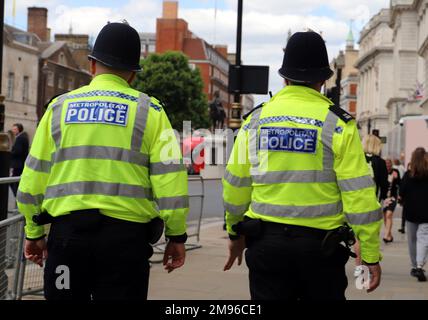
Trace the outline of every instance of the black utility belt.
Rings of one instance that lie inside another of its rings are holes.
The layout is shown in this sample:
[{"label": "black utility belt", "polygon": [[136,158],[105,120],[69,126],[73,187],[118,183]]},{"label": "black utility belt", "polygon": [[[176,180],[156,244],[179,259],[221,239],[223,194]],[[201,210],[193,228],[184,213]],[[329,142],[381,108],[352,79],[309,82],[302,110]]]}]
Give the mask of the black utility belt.
[{"label": "black utility belt", "polygon": [[153,244],[159,241],[164,229],[164,224],[163,220],[159,218],[155,218],[146,223],[141,223],[123,220],[106,216],[100,213],[99,209],[86,209],[84,210],[71,211],[70,214],[54,217],[47,212],[43,212],[37,215],[33,216],[33,221],[38,225],[42,225],[51,224],[59,226],[70,227],[77,232],[89,232],[97,229],[104,223],[112,223],[122,225],[133,225],[138,227],[138,230],[146,234],[147,239],[149,243]]},{"label": "black utility belt", "polygon": [[291,237],[302,237],[313,238],[321,240],[325,238],[329,231],[325,230],[302,226],[270,222],[250,218],[246,217],[243,221],[234,226],[233,225],[233,230],[239,235],[243,235],[251,237],[256,237],[263,234],[282,234]]},{"label": "black utility belt", "polygon": [[268,234],[280,234],[292,238],[308,238],[320,240],[322,249],[327,256],[332,254],[340,243],[343,243],[348,249],[351,256],[356,257],[350,250],[349,247],[355,243],[355,236],[351,228],[346,224],[335,229],[331,230],[325,230],[302,226],[293,225],[269,222],[245,217],[243,221],[232,227],[232,228],[238,235],[242,235],[251,238],[256,239]]},{"label": "black utility belt", "polygon": [[328,232],[327,230],[324,230],[301,226],[286,224],[277,223],[262,221],[262,228],[265,233],[281,233],[287,236],[292,237],[303,237],[319,239],[321,240],[325,238]]}]

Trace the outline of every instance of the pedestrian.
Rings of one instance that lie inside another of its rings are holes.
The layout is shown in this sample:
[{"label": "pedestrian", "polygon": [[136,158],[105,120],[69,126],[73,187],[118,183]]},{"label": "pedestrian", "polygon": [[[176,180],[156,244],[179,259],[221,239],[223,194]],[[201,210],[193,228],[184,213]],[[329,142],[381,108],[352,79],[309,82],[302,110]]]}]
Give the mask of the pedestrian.
[{"label": "pedestrian", "polygon": [[[376,194],[379,201],[382,201],[386,199],[388,190],[388,176],[386,164],[385,160],[380,157],[382,147],[382,143],[378,136],[371,134],[365,137],[363,141],[363,146],[366,159],[370,171],[375,183],[376,187]],[[363,272],[363,268],[361,260],[359,247],[359,243],[357,240],[354,246],[354,250],[357,256],[355,260],[354,278],[360,276]]]},{"label": "pedestrian", "polygon": [[384,216],[384,225],[385,227],[383,240],[385,244],[393,242],[392,230],[393,222],[393,214],[395,210],[397,203],[398,189],[401,182],[400,174],[398,170],[393,168],[392,159],[386,159],[386,164],[388,175],[388,187],[387,196],[384,202],[383,212]]},{"label": "pedestrian", "polygon": [[15,134],[14,134],[12,129],[11,129],[7,131],[8,140],[9,144],[9,151],[11,151],[13,146],[15,142]]},{"label": "pedestrian", "polygon": [[[20,123],[15,123],[12,127],[12,132],[14,136],[14,142],[11,151],[11,170],[12,168],[11,177],[18,177],[22,174],[24,167],[25,162],[28,155],[29,149],[29,139],[28,134],[24,130],[24,126]],[[16,198],[19,183],[11,183],[10,185],[13,193]]]},{"label": "pedestrian", "polygon": [[[395,158],[393,161],[393,168],[399,171],[400,177],[403,177],[406,171],[404,166],[399,159]],[[403,234],[405,233],[405,219],[404,212],[402,209],[402,213],[401,226],[397,231]]]},{"label": "pedestrian", "polygon": [[[149,268],[149,259],[153,252],[151,245],[161,237],[164,222],[167,241],[163,262],[168,273],[182,266],[185,260],[186,218],[188,211],[188,197],[187,174],[183,165],[178,144],[173,133],[167,140],[159,138],[166,133],[173,132],[169,120],[159,101],[129,87],[140,68],[140,39],[137,31],[126,23],[108,23],[99,33],[89,58],[93,79],[90,84],[55,98],[49,105],[37,129],[19,188],[18,199],[19,208],[26,218],[26,234],[25,257],[42,266],[44,254],[48,253],[44,273],[44,287],[46,300],[72,300],[147,299]],[[52,222],[46,246],[44,225]],[[68,277],[68,282],[62,278],[58,281],[59,275]],[[64,283],[70,283],[65,289]]]},{"label": "pedestrian", "polygon": [[408,241],[409,253],[412,266],[411,275],[415,277],[420,281],[426,281],[425,271],[422,269],[427,261],[428,253],[428,213],[426,207],[426,198],[428,194],[428,154],[424,148],[417,148],[412,154],[410,165],[410,170],[405,173],[399,190],[400,200],[403,206],[404,215],[406,219],[408,234]]},{"label": "pedestrian", "polygon": [[328,300],[344,300],[347,286],[345,267],[350,255],[349,246],[354,243],[352,230],[343,223],[347,220],[361,244],[361,254],[363,262],[372,273],[368,292],[373,291],[379,285],[381,276],[379,235],[381,223],[380,206],[376,198],[373,180],[369,173],[356,123],[351,116],[320,93],[321,87],[334,73],[330,68],[325,43],[321,36],[314,32],[298,32],[291,37],[285,50],[283,65],[279,72],[285,79],[286,87],[277,93],[270,101],[255,109],[246,118],[236,140],[228,163],[223,181],[227,228],[229,235],[229,256],[223,270],[229,270],[236,260],[241,264],[243,252],[246,247],[245,257],[249,272],[251,299]]}]

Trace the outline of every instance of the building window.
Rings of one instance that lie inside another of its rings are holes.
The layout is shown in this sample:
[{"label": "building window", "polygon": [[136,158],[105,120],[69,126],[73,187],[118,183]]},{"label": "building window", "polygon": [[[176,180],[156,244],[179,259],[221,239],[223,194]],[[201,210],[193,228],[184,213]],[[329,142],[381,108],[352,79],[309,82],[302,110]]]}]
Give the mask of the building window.
[{"label": "building window", "polygon": [[155,45],[150,44],[149,46],[148,44],[148,52],[150,53],[154,53],[155,51]]},{"label": "building window", "polygon": [[352,96],[356,96],[357,94],[357,84],[351,84],[350,87],[350,95]]},{"label": "building window", "polygon": [[8,76],[8,82],[7,93],[7,97],[9,100],[13,100],[14,90],[14,73],[12,73],[10,72]]},{"label": "building window", "polygon": [[71,77],[70,76],[68,83],[68,90],[73,90],[74,88],[74,79]]},{"label": "building window", "polygon": [[28,103],[29,101],[29,78],[28,76],[24,76],[23,81],[23,92],[22,94],[23,98],[23,102]]},{"label": "building window", "polygon": [[59,55],[58,62],[59,64],[66,65],[66,61],[65,56],[63,52],[62,51]]},{"label": "building window", "polygon": [[63,75],[59,75],[58,80],[58,88],[60,89],[64,89],[64,77]]},{"label": "building window", "polygon": [[349,112],[353,114],[357,113],[356,112],[356,101],[350,101],[349,104]]},{"label": "building window", "polygon": [[52,71],[48,71],[47,76],[47,85],[51,87],[55,86],[54,85],[54,73]]}]

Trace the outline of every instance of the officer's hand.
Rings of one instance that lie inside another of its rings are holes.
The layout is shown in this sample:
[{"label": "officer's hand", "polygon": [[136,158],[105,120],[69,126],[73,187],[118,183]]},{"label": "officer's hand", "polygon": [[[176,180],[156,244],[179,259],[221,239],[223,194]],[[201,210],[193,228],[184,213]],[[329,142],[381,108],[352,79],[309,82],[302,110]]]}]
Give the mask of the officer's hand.
[{"label": "officer's hand", "polygon": [[25,247],[24,252],[25,258],[37,264],[41,267],[43,267],[43,259],[47,258],[47,248],[45,239],[43,238],[44,239],[34,240],[26,240],[25,243]]},{"label": "officer's hand", "polygon": [[233,265],[237,257],[238,259],[238,266],[241,265],[243,252],[245,248],[245,238],[246,237],[242,236],[237,240],[229,240],[229,256],[227,261],[224,267],[224,271],[226,271],[230,269]]},{"label": "officer's hand", "polygon": [[373,291],[380,285],[381,277],[381,269],[380,264],[375,264],[377,265],[368,265],[366,266],[370,269],[369,270],[371,278],[370,280],[369,289],[367,289],[368,294],[369,293]]},{"label": "officer's hand", "polygon": [[173,271],[175,269],[180,267],[184,265],[185,259],[185,247],[184,243],[177,243],[169,241],[166,246],[163,260],[163,264],[168,272],[169,273]]}]

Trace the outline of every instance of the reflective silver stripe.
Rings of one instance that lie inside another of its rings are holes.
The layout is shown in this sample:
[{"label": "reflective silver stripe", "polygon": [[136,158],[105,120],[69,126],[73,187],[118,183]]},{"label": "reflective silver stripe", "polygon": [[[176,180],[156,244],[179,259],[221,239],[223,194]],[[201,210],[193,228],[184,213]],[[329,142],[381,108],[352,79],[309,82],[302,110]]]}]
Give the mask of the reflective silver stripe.
[{"label": "reflective silver stripe", "polygon": [[253,112],[252,116],[250,120],[249,129],[249,158],[250,162],[254,168],[257,168],[259,163],[258,158],[258,131],[259,121],[262,110],[262,108],[259,108]]},{"label": "reflective silver stripe", "polygon": [[38,159],[30,155],[28,155],[28,156],[25,163],[26,167],[30,168],[35,171],[47,173],[49,173],[51,168],[51,161],[43,160]]},{"label": "reflective silver stripe", "polygon": [[184,208],[188,208],[189,206],[189,200],[188,196],[179,196],[175,197],[164,197],[156,199],[157,205],[158,203],[159,210],[171,210]]},{"label": "reflective silver stripe", "polygon": [[51,123],[51,134],[57,148],[57,150],[60,146],[61,142],[61,123],[62,107],[64,102],[67,97],[67,93],[58,98],[57,102],[52,106],[53,112]]},{"label": "reflective silver stripe", "polygon": [[252,185],[252,178],[250,177],[239,177],[234,175],[227,170],[225,172],[224,179],[230,184],[235,187],[251,187]]},{"label": "reflective silver stripe", "polygon": [[136,164],[142,166],[148,166],[148,155],[143,154],[140,152],[115,147],[97,146],[76,146],[78,147],[60,148],[53,156],[55,164],[56,163],[69,160],[86,159],[100,159],[121,161]]},{"label": "reflective silver stripe", "polygon": [[381,209],[377,209],[377,210],[361,213],[355,213],[349,214],[351,213],[345,213],[345,216],[347,220],[350,224],[357,225],[363,225],[368,224],[379,221],[383,218],[382,216]]},{"label": "reflective silver stripe", "polygon": [[371,187],[374,187],[374,181],[372,177],[370,176],[364,176],[360,177],[343,180],[338,180],[337,182],[339,187],[342,192],[353,191],[354,191]]},{"label": "reflective silver stripe", "polygon": [[225,202],[224,203],[224,207],[227,212],[233,215],[242,215],[246,212],[248,211],[249,205],[250,204],[240,205],[235,205]]},{"label": "reflective silver stripe", "polygon": [[338,118],[333,112],[329,111],[323,126],[321,138],[323,146],[323,170],[332,170],[334,165],[333,142],[333,136]]},{"label": "reflective silver stripe", "polygon": [[263,184],[288,183],[327,183],[336,182],[336,176],[334,172],[329,170],[325,171],[311,170],[304,170],[300,171],[274,171],[266,172],[262,174],[252,176],[253,182]]},{"label": "reflective silver stripe", "polygon": [[177,163],[169,163],[158,162],[154,163],[150,163],[150,175],[158,175],[170,173],[175,172],[179,172],[184,171],[186,170],[184,165],[180,163],[176,164]]},{"label": "reflective silver stripe", "polygon": [[145,188],[138,185],[133,185],[113,183],[90,181],[83,181],[81,182],[75,182],[49,186],[46,190],[45,195],[45,199],[49,199],[74,195],[83,195],[94,194],[110,196],[120,196],[134,198],[143,198],[151,200],[152,198],[152,192],[150,188]]},{"label": "reflective silver stripe", "polygon": [[23,192],[19,190],[18,189],[17,197],[17,201],[23,204],[29,204],[38,206],[42,204],[44,198],[43,194],[35,195],[34,196],[28,193]]},{"label": "reflective silver stripe", "polygon": [[132,136],[131,145],[131,149],[137,152],[140,152],[142,146],[143,138],[149,111],[150,99],[146,94],[141,93],[139,97],[137,108]]},{"label": "reflective silver stripe", "polygon": [[266,215],[273,216],[281,217],[304,218],[324,217],[337,215],[341,213],[343,209],[342,202],[309,206],[298,206],[278,205],[274,205],[266,203],[259,203],[254,201],[251,203],[251,207],[254,212]]}]

